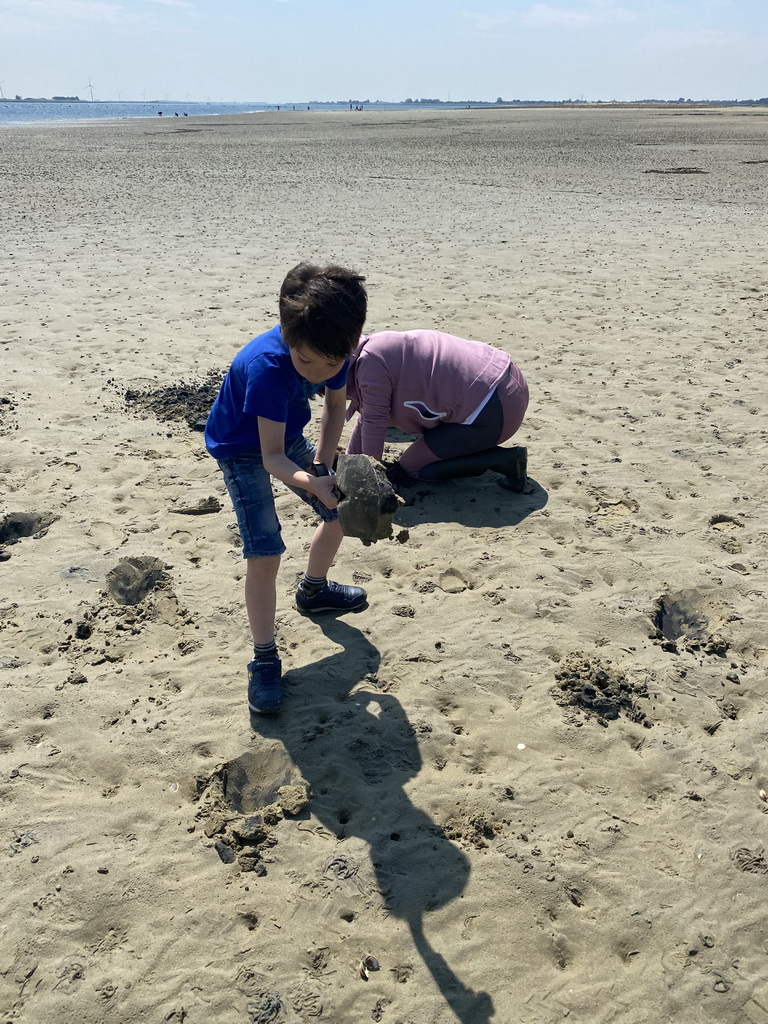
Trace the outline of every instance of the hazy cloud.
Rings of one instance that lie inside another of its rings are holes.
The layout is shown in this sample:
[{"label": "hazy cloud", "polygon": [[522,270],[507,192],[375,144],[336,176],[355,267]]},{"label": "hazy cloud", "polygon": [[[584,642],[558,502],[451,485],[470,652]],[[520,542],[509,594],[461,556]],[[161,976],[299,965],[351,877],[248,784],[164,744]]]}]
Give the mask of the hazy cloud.
[{"label": "hazy cloud", "polygon": [[546,4],[535,4],[528,10],[521,14],[521,20],[524,24],[534,27],[551,27],[578,28],[603,24],[615,24],[635,21],[639,18],[636,13],[608,2],[599,2],[595,2],[573,8],[557,7]]},{"label": "hazy cloud", "polygon": [[154,3],[166,6],[191,10],[195,9],[195,5],[191,3],[185,2],[185,0],[146,0],[146,2]]},{"label": "hazy cloud", "polygon": [[[759,35],[730,30],[704,29],[691,28],[678,30],[659,31],[643,35],[637,41],[638,45],[656,50],[693,50],[733,48],[743,48],[745,54],[757,44],[760,39]],[[764,35],[762,41],[763,45],[768,41]]]},{"label": "hazy cloud", "polygon": [[545,3],[536,3],[526,9],[507,13],[494,13],[473,11],[464,13],[466,17],[472,21],[476,30],[482,33],[492,34],[509,27],[522,25],[534,28],[570,28],[574,29],[605,24],[623,24],[639,20],[638,14],[631,10],[617,5],[610,0],[589,0],[572,7],[550,5]]},{"label": "hazy cloud", "polygon": [[122,23],[130,19],[120,4],[93,2],[89,0],[0,0],[0,28],[5,31],[50,30],[64,23],[77,22],[100,23]]},{"label": "hazy cloud", "polygon": [[476,30],[482,33],[493,33],[502,28],[519,22],[519,14],[490,14],[482,12],[466,11],[463,16],[467,19],[472,22]]}]

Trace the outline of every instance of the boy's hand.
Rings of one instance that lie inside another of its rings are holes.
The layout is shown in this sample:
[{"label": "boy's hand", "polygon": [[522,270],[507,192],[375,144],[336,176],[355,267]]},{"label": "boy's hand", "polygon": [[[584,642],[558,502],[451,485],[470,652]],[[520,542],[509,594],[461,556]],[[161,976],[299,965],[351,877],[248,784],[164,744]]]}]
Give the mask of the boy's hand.
[{"label": "boy's hand", "polygon": [[335,491],[335,475],[328,475],[319,477],[310,475],[307,489],[312,493],[329,509],[335,509],[339,503]]}]

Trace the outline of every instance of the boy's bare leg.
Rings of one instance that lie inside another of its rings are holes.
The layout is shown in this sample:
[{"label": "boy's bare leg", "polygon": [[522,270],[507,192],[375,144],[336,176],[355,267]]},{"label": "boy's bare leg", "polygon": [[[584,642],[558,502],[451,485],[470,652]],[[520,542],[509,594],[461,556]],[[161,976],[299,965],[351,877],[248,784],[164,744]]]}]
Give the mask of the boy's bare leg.
[{"label": "boy's bare leg", "polygon": [[247,612],[254,643],[260,645],[267,645],[274,641],[276,605],[276,579],[281,559],[280,555],[274,556],[250,558],[246,560],[247,564],[245,583],[245,599]]},{"label": "boy's bare leg", "polygon": [[307,575],[318,579],[325,578],[343,539],[343,533],[339,519],[331,522],[323,522],[317,527],[310,544],[307,568]]},{"label": "boy's bare leg", "polygon": [[343,532],[339,520],[331,522],[323,522],[317,528],[311,541],[306,573],[296,590],[295,603],[297,610],[302,614],[312,614],[318,612],[341,612],[354,611],[362,607],[366,602],[366,591],[359,586],[343,585],[326,579],[328,572],[343,538]]}]

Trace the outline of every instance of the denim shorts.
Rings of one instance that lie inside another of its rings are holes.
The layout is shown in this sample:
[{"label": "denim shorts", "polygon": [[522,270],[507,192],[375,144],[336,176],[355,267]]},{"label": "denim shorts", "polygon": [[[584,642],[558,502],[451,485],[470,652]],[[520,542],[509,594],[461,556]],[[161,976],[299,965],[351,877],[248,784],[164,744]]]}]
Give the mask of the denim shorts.
[{"label": "denim shorts", "polygon": [[[243,558],[277,556],[286,551],[281,535],[281,528],[276,513],[270,474],[264,469],[261,453],[256,451],[217,461],[233,504],[243,545]],[[314,460],[316,448],[302,436],[286,444],[285,455],[304,470],[308,470]],[[338,518],[338,511],[329,509],[312,494],[301,488],[289,487],[305,502],[312,507],[322,521],[330,522]]]}]

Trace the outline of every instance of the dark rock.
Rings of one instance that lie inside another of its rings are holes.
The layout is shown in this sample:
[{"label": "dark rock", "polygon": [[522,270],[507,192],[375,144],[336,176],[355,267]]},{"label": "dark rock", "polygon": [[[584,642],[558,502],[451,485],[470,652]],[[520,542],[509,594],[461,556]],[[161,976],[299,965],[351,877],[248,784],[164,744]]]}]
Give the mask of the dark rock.
[{"label": "dark rock", "polygon": [[219,840],[213,845],[220,858],[223,863],[228,864],[234,863],[236,859],[236,855],[234,851],[226,842]]},{"label": "dark rock", "polygon": [[222,508],[221,502],[214,496],[200,499],[194,505],[170,510],[174,513],[186,515],[205,515],[219,512]]},{"label": "dark rock", "polygon": [[392,536],[392,519],[397,510],[404,502],[395,492],[382,465],[377,460],[365,455],[339,455],[336,475],[336,487],[340,495],[338,507],[340,521],[344,535],[361,539],[366,546]]}]

